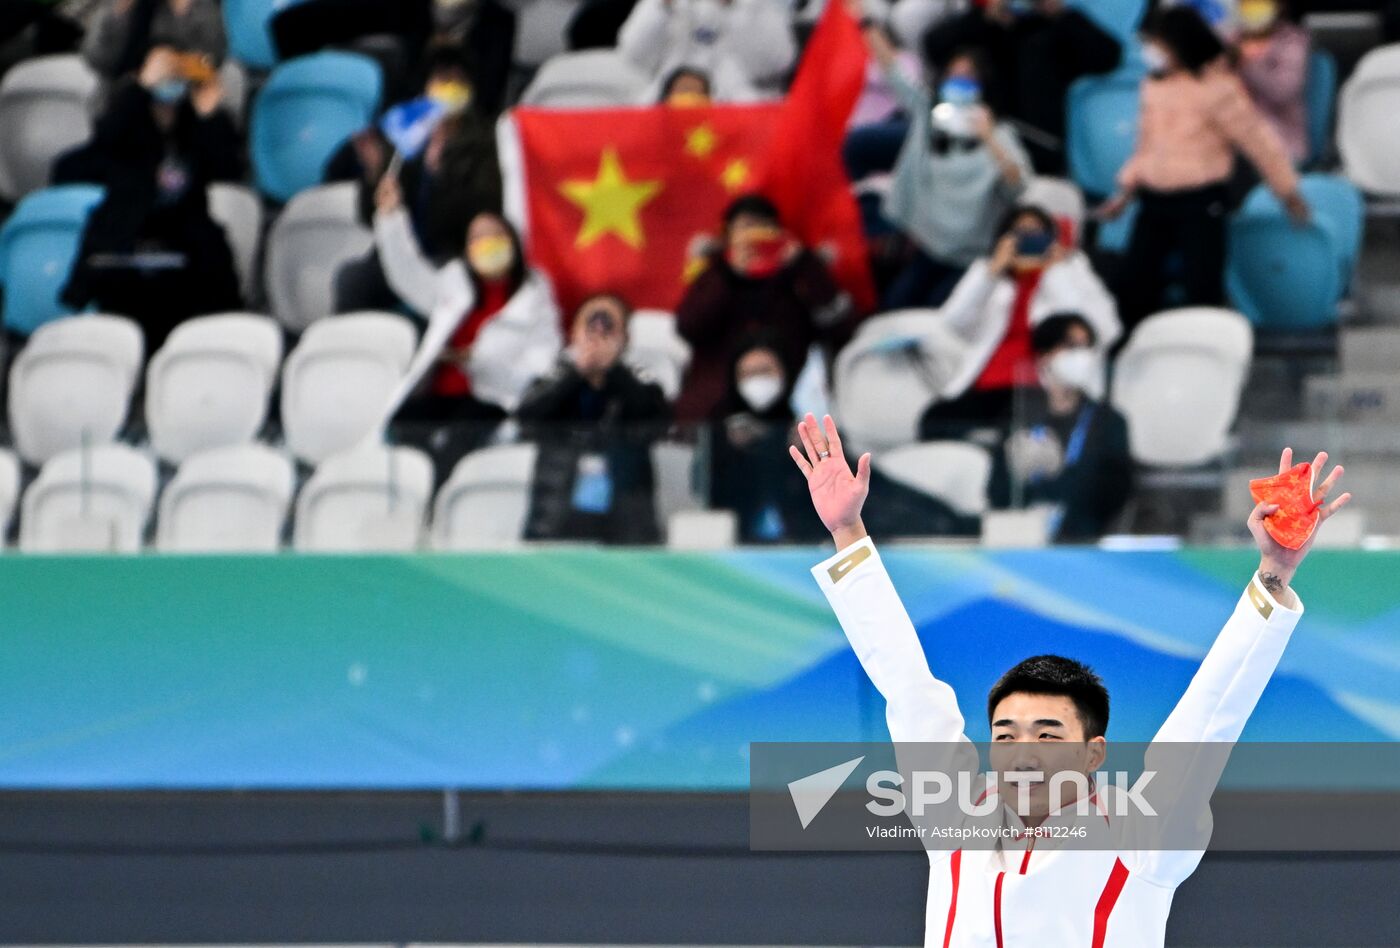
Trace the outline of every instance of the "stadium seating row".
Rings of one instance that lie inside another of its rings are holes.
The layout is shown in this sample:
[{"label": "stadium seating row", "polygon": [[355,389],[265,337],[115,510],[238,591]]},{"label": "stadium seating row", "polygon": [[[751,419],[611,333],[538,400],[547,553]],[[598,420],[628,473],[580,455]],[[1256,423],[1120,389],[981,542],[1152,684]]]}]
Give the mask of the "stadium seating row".
[{"label": "stadium seating row", "polygon": [[[417,330],[411,321],[397,314],[366,312],[325,318],[311,323],[283,362],[283,332],[274,319],[252,314],[223,314],[190,320],[177,327],[145,368],[144,415],[152,449],[160,459],[178,464],[199,451],[251,441],[265,428],[273,389],[280,383],[280,422],[287,449],[299,460],[313,465],[350,448],[381,427],[418,346]],[[14,360],[9,377],[9,419],[15,447],[23,460],[37,466],[66,450],[114,441],[125,425],[143,363],[142,334],[134,322],[120,316],[86,315],[55,320],[39,328]],[[676,334],[671,315],[643,310],[634,316],[627,359],[650,372],[672,398],[677,394],[690,351]]]}]

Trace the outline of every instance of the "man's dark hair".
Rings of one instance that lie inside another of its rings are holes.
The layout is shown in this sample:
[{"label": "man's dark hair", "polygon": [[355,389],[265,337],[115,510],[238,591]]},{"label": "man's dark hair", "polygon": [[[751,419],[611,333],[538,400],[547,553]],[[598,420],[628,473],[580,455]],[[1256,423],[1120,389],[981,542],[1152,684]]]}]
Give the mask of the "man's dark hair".
[{"label": "man's dark hair", "polygon": [[1205,66],[1221,57],[1225,52],[1225,47],[1217,35],[1194,8],[1186,5],[1175,5],[1170,7],[1160,8],[1151,15],[1141,29],[1142,36],[1157,40],[1170,49],[1183,67],[1197,75]]},{"label": "man's dark hair", "polygon": [[776,224],[780,223],[780,216],[776,205],[769,199],[759,194],[748,194],[739,197],[728,205],[723,214],[723,224],[727,230],[739,216],[746,215],[770,221]]},{"label": "man's dark hair", "polygon": [[712,89],[709,75],[705,72],[692,66],[680,66],[668,74],[663,83],[660,97],[663,102],[671,93],[674,86],[680,79],[689,77],[700,80],[704,87],[705,95],[712,95]]},{"label": "man's dark hair", "polygon": [[1077,324],[1087,331],[1091,346],[1098,340],[1091,324],[1080,313],[1073,311],[1061,311],[1048,316],[1032,329],[1030,343],[1033,354],[1039,356],[1055,349],[1065,342],[1072,327]]},{"label": "man's dark hair", "polygon": [[992,721],[997,705],[1008,696],[1015,693],[1068,697],[1075,705],[1087,739],[1105,735],[1109,719],[1109,695],[1100,677],[1088,666],[1078,661],[1055,655],[1039,655],[1024,660],[1006,672],[991,689],[988,698],[988,720]]}]

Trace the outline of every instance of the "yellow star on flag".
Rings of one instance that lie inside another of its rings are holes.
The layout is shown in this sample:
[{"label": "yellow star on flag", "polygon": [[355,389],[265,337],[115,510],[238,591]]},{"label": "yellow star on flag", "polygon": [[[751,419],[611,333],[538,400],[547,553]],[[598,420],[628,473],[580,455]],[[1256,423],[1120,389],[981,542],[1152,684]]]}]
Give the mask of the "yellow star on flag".
[{"label": "yellow star on flag", "polygon": [[728,191],[733,192],[740,190],[747,184],[750,174],[750,168],[748,162],[744,159],[740,158],[729,161],[721,173],[721,180]]},{"label": "yellow star on flag", "polygon": [[714,131],[708,123],[704,123],[687,132],[685,150],[693,156],[702,159],[708,157],[714,150],[718,142],[718,137]]},{"label": "yellow star on flag", "polygon": [[615,148],[606,148],[601,155],[597,176],[592,180],[570,180],[560,185],[559,189],[566,198],[584,211],[584,219],[574,245],[580,249],[588,247],[607,234],[612,234],[634,249],[641,249],[646,242],[638,219],[640,210],[663,189],[660,181],[634,181],[627,178]]}]

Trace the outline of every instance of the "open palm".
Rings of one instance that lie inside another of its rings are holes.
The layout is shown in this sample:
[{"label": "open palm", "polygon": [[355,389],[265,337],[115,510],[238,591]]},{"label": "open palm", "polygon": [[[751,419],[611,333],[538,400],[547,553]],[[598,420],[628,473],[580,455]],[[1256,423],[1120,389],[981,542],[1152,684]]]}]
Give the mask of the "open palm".
[{"label": "open palm", "polygon": [[792,446],[788,450],[807,481],[814,508],[827,529],[833,533],[854,527],[860,523],[860,513],[868,492],[870,477],[870,453],[861,454],[854,474],[847,462],[836,426],[830,415],[825,415],[820,426],[812,413],[808,413],[796,426],[803,449]]},{"label": "open palm", "polygon": [[[1344,493],[1329,504],[1325,503],[1327,496],[1343,474],[1343,467],[1337,464],[1326,478],[1314,487],[1312,498],[1321,508],[1318,526],[1299,549],[1295,550],[1287,548],[1274,539],[1264,527],[1264,520],[1278,509],[1278,504],[1257,504],[1249,517],[1248,526],[1258,545],[1264,560],[1290,572],[1296,569],[1311,548],[1322,523],[1343,507],[1351,498],[1350,492]],[[1279,474],[1286,473],[1293,465],[1292,448],[1285,448],[1280,456]],[[1326,452],[1319,452],[1312,463],[1314,478],[1329,458]]]}]

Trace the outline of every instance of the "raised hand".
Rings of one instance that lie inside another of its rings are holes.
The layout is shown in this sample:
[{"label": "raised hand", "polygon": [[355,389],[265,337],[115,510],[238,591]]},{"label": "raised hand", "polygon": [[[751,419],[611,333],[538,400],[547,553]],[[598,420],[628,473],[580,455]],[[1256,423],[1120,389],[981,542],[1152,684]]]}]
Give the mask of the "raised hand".
[{"label": "raised hand", "polygon": [[844,454],[839,434],[831,415],[825,415],[821,426],[809,412],[796,426],[803,450],[790,446],[790,454],[807,481],[814,508],[840,549],[866,536],[860,513],[868,492],[870,477],[870,453],[864,453],[858,460],[856,472],[852,472]]},{"label": "raised hand", "polygon": [[[1260,576],[1269,592],[1277,597],[1287,589],[1299,565],[1310,550],[1323,523],[1347,504],[1352,495],[1348,491],[1321,508],[1319,524],[1301,548],[1294,550],[1279,544],[1265,529],[1264,520],[1278,510],[1278,504],[1258,503],[1249,516],[1248,527],[1255,539],[1261,553]],[[1344,473],[1342,465],[1336,465],[1323,481],[1314,487],[1312,500],[1321,505]],[[1292,448],[1285,448],[1280,457],[1279,473],[1286,473],[1293,465]],[[1327,452],[1319,452],[1312,463],[1313,472],[1320,472],[1328,457]],[[1286,605],[1291,605],[1292,595],[1288,592]]]}]

